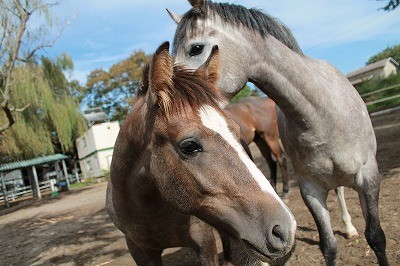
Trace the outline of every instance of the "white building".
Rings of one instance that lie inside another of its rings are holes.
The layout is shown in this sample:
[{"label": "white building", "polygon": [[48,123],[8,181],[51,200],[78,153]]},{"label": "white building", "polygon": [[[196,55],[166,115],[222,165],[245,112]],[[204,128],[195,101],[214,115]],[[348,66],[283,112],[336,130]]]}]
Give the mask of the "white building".
[{"label": "white building", "polygon": [[92,125],[86,133],[81,137],[77,139],[76,144],[82,173],[85,178],[92,177],[98,177],[102,176],[109,171],[115,142],[120,128],[118,120],[113,122],[106,122]]},{"label": "white building", "polygon": [[385,78],[392,74],[396,74],[398,70],[399,65],[400,64],[390,57],[385,59],[384,59],[355,70],[347,74],[347,77],[353,86],[356,87],[362,84],[363,81],[369,80],[375,77]]}]

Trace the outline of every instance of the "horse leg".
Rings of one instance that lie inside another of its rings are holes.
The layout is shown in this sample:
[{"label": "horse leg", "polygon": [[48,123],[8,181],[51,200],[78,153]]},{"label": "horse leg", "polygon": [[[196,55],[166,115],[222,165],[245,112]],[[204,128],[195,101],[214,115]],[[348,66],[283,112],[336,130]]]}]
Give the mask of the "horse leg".
[{"label": "horse leg", "polygon": [[[279,147],[276,155],[277,161],[280,167],[282,175],[283,191],[283,198],[287,198],[287,195],[289,191],[289,177],[287,167],[287,160],[284,154],[284,149],[280,139],[279,138],[278,145],[279,143],[278,147]],[[274,150],[271,151],[274,153]]]},{"label": "horse leg", "polygon": [[386,254],[386,238],[384,232],[381,227],[380,223],[378,205],[380,185],[380,179],[378,169],[374,158],[372,166],[365,164],[357,176],[356,179],[360,181],[356,186],[356,190],[358,191],[360,201],[363,213],[364,219],[366,223],[365,236],[369,245],[375,253],[378,259],[379,265],[389,265]]},{"label": "horse leg", "polygon": [[220,236],[222,244],[224,257],[224,266],[233,266],[232,253],[231,245],[229,236],[223,233],[220,233]]},{"label": "horse leg", "polygon": [[254,161],[254,160],[249,147],[247,143],[242,139],[240,139],[240,142],[244,149],[247,154],[252,161]]},{"label": "horse leg", "polygon": [[326,202],[327,200],[327,196],[329,191],[321,187],[313,182],[300,178],[299,183],[301,194],[304,201],[311,213],[316,223],[318,229],[320,240],[319,245],[325,259],[326,265],[335,265],[337,252],[337,241],[333,233],[331,226],[329,213]]},{"label": "horse leg", "polygon": [[342,220],[345,225],[345,229],[346,237],[348,239],[353,237],[358,236],[358,234],[357,230],[353,225],[351,221],[351,217],[348,211],[345,200],[344,193],[344,188],[345,187],[341,186],[334,190],[336,192],[339,203],[339,207],[341,215]]},{"label": "horse leg", "polygon": [[190,237],[193,243],[192,245],[196,252],[199,258],[200,262],[202,266],[207,266],[218,265],[218,255],[215,237],[214,234],[214,229],[210,226],[204,222],[193,216],[191,218],[190,232],[189,230]]},{"label": "horse leg", "polygon": [[256,134],[253,140],[258,147],[261,153],[267,162],[268,165],[270,169],[270,180],[271,184],[275,191],[276,191],[277,176],[277,164],[272,158],[271,154],[271,150],[264,139],[258,134]]},{"label": "horse leg", "polygon": [[127,245],[131,255],[135,261],[138,266],[161,266],[162,262],[161,258],[162,250],[149,250],[140,248],[133,243],[127,236],[126,239]]}]

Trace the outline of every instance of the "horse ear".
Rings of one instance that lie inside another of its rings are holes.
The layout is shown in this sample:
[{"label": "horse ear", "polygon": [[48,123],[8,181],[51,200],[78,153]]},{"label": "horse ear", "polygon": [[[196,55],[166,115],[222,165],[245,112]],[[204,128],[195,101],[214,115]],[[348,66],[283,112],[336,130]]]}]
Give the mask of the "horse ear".
[{"label": "horse ear", "polygon": [[204,12],[205,8],[205,1],[207,0],[188,0],[189,2],[192,6],[192,7],[200,10]]},{"label": "horse ear", "polygon": [[149,86],[148,103],[153,104],[157,104],[165,110],[169,107],[171,101],[170,92],[173,86],[172,82],[173,70],[173,64],[172,59],[169,53],[169,42],[165,42],[158,48],[153,56],[152,60],[150,64],[149,73],[149,80],[148,78]]},{"label": "horse ear", "polygon": [[213,46],[213,47],[209,56],[205,63],[204,63],[194,72],[201,75],[201,72],[205,77],[212,85],[216,86],[219,76],[219,50],[217,45]]},{"label": "horse ear", "polygon": [[166,9],[171,18],[177,23],[175,24],[179,24],[180,23],[182,19],[182,15],[181,15],[174,13],[167,8],[168,9]]}]

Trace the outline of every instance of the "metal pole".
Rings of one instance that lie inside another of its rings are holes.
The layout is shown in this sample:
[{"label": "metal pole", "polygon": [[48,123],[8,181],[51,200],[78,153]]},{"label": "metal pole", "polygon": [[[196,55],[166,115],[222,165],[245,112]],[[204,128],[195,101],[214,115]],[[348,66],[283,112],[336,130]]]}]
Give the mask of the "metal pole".
[{"label": "metal pole", "polygon": [[9,205],[9,203],[7,193],[5,182],[5,176],[3,172],[1,172],[1,181],[3,193],[3,195],[6,209],[7,208],[11,207]]}]

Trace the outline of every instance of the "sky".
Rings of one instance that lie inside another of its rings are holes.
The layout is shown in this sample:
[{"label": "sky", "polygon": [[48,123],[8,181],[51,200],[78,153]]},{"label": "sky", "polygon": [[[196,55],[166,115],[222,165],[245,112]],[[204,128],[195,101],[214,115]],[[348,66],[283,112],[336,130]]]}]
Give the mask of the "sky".
[{"label": "sky", "polygon": [[[191,6],[186,0],[65,0],[61,4],[52,8],[53,14],[59,18],[61,24],[66,26],[54,46],[44,51],[48,56],[53,57],[65,52],[72,56],[75,68],[71,78],[79,80],[83,86],[86,82],[86,78],[90,71],[101,68],[106,70],[114,64],[128,57],[137,50],[142,50],[149,54],[153,53],[162,42],[167,41],[172,42],[176,25],[166,12],[167,8],[178,14],[182,14],[189,10]],[[260,9],[278,19],[290,28],[305,54],[314,58],[326,60],[338,68],[345,74],[363,66],[369,58],[387,47],[400,44],[400,7],[389,13],[379,9],[388,1],[366,0],[284,0],[280,1],[272,0],[221,0],[221,2],[228,2],[242,5],[248,8],[254,7]]]}]

